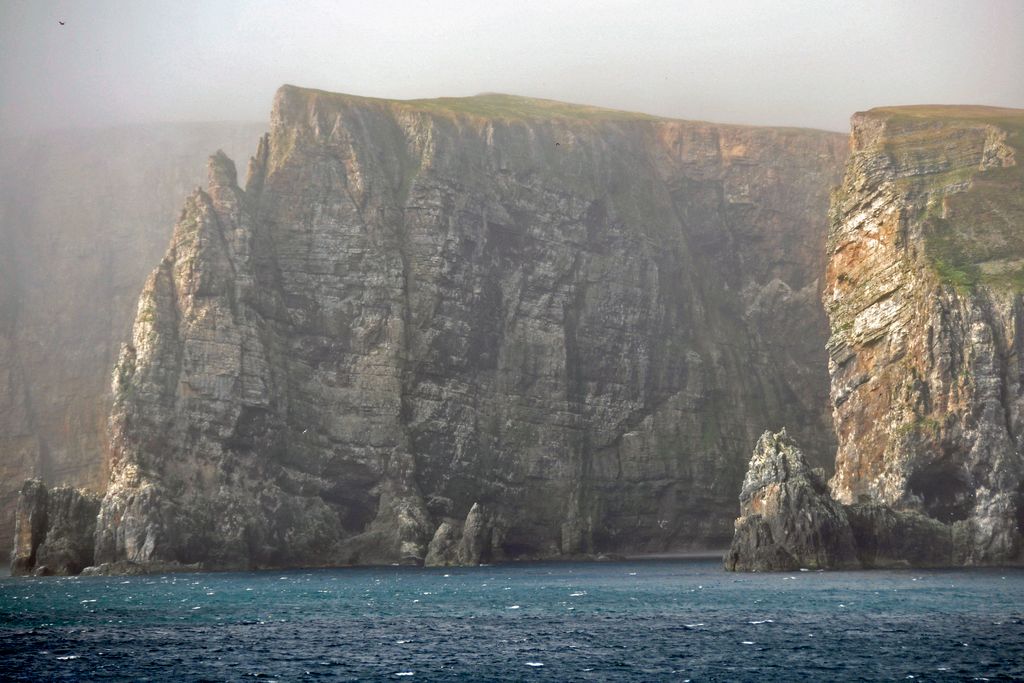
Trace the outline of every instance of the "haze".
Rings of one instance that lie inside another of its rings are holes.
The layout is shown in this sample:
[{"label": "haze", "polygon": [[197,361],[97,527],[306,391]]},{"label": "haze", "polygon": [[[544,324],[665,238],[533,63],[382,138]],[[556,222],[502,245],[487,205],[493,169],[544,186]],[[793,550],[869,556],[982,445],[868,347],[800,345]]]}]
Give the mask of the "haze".
[{"label": "haze", "polygon": [[872,2],[711,2],[460,2],[209,2],[205,0],[172,3],[3,1],[0,19],[0,123],[6,136],[47,128],[133,122],[197,120],[265,120],[274,90],[284,82],[348,93],[401,99],[465,95],[494,91],[580,102],[683,118],[742,123],[803,126],[846,131],[850,113],[879,105],[921,103],[969,103],[1024,107],[1024,3],[1007,0]]}]

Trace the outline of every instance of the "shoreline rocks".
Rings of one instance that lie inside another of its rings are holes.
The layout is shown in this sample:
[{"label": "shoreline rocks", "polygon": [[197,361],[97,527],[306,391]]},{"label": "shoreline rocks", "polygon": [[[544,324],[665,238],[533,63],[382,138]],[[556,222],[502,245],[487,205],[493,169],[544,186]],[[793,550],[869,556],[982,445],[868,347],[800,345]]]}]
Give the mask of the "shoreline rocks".
[{"label": "shoreline rocks", "polygon": [[461,524],[450,518],[444,520],[438,527],[430,543],[424,564],[429,567],[436,566],[473,566],[489,562],[492,556],[493,541],[492,536],[492,521],[487,510],[478,503],[474,503],[467,515],[466,519]]},{"label": "shoreline rocks", "polygon": [[11,558],[11,575],[74,575],[93,564],[96,519],[100,504],[100,495],[70,487],[57,487],[50,489],[40,480],[25,481],[19,495],[15,527],[15,545]]},{"label": "shoreline rocks", "polygon": [[804,455],[784,429],[777,433],[766,431],[758,441],[749,464],[740,496],[740,517],[736,522],[733,543],[725,559],[725,568],[731,571],[785,571],[803,568],[855,568],[860,566],[856,556],[852,531],[843,507],[832,499],[821,476],[808,465]]},{"label": "shoreline rocks", "polygon": [[[802,452],[784,430],[777,433],[765,432],[754,451],[740,497],[741,516],[736,519],[733,542],[723,561],[726,570],[739,572],[788,571],[799,569],[877,569],[958,567],[968,565],[969,531],[962,523],[946,524],[914,510],[902,510],[866,499],[851,505],[845,505],[834,499],[821,476],[808,466]],[[993,564],[1014,566],[1020,563],[1010,558]]]}]

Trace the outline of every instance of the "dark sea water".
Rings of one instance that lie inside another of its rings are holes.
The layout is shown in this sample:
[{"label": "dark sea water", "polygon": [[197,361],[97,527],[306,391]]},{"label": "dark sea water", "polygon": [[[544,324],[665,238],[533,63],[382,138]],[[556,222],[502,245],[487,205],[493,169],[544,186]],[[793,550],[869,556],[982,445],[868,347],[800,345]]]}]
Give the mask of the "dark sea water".
[{"label": "dark sea water", "polygon": [[381,568],[122,577],[0,578],[0,678],[7,680],[360,680],[655,680],[732,681],[759,680],[1024,680],[1024,571],[1014,569],[937,571],[817,572],[759,575],[725,574],[717,561],[684,560],[578,564],[527,564],[458,569]]}]

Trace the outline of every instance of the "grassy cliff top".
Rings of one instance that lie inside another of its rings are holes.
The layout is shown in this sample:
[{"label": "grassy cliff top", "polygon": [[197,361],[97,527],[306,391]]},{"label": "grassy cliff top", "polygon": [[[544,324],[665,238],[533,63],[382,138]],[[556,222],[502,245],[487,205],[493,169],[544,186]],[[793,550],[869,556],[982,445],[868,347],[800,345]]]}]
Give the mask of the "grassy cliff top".
[{"label": "grassy cliff top", "polygon": [[[955,157],[969,146],[979,156],[984,142],[989,154],[1003,154],[1000,163],[981,163],[971,166],[957,166],[936,172],[925,172],[905,179],[928,197],[924,212],[926,250],[942,282],[965,288],[981,285],[1024,292],[1024,110],[982,106],[918,105],[872,109],[864,114],[886,120],[886,131],[882,139],[883,150],[892,158],[917,160]],[[922,128],[920,122],[936,123]]]},{"label": "grassy cliff top", "polygon": [[388,107],[396,107],[443,115],[454,115],[461,114],[485,118],[520,120],[537,119],[565,119],[599,121],[656,120],[661,117],[644,114],[551,100],[498,93],[484,93],[467,97],[447,97],[427,99],[400,100],[357,96],[289,85],[280,87],[279,95],[307,101],[316,100],[342,105],[362,103]]},{"label": "grassy cliff top", "polygon": [[725,124],[695,120],[688,120],[546,99],[499,93],[482,93],[474,96],[403,100],[366,97],[289,85],[285,85],[278,89],[276,102],[286,99],[307,104],[317,101],[338,106],[366,105],[420,112],[446,117],[467,116],[476,118],[512,121],[620,122],[637,121],[673,121],[735,129],[759,129],[834,136],[840,133],[809,128],[736,124]]},{"label": "grassy cliff top", "polygon": [[451,97],[398,101],[404,105],[430,112],[440,112],[463,113],[488,118],[527,119],[548,119],[552,118],[601,121],[644,120],[656,120],[660,117],[645,114],[563,102],[553,100],[534,98],[498,93],[485,93],[469,97]]},{"label": "grassy cliff top", "polygon": [[1020,109],[977,105],[906,105],[874,108],[864,113],[871,115],[890,117],[896,119],[934,119],[941,120],[999,124],[1006,123],[1013,125],[1024,125],[1024,109]]}]

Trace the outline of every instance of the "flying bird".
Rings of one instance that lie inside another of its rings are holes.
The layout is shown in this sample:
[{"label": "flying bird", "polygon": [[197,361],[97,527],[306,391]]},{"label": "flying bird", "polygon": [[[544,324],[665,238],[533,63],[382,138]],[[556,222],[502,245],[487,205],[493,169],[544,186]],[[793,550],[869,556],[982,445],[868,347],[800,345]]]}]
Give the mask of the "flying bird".
[{"label": "flying bird", "polygon": [[62,26],[66,25],[65,24],[65,22],[60,20],[58,20],[58,23]]}]

